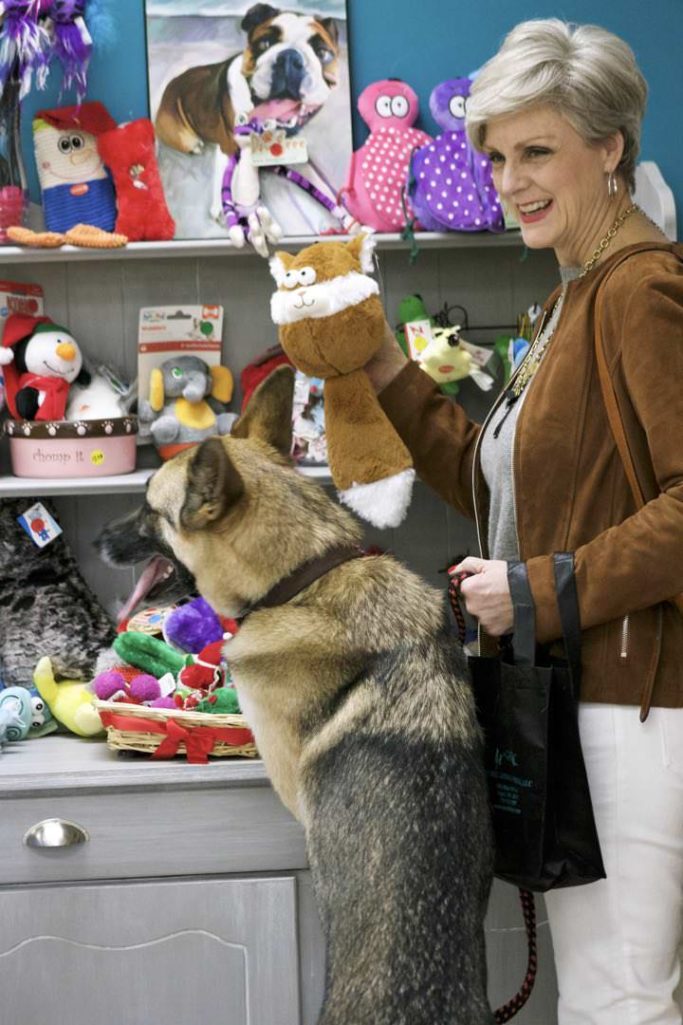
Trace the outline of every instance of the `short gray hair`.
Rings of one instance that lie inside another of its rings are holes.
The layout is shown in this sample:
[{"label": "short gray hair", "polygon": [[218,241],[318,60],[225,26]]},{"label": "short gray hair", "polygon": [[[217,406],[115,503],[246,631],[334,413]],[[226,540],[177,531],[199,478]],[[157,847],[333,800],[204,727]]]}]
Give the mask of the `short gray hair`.
[{"label": "short gray hair", "polygon": [[494,118],[515,113],[538,104],[551,105],[566,118],[587,143],[597,142],[620,130],[624,139],[624,151],[618,168],[632,192],[635,186],[635,165],[640,146],[640,131],[647,98],[647,85],[630,47],[616,35],[596,25],[576,25],[553,18],[524,21],[516,26],[505,38],[499,50],[482,68],[474,80],[467,104],[467,131],[472,144],[479,150],[484,145],[487,123]]}]

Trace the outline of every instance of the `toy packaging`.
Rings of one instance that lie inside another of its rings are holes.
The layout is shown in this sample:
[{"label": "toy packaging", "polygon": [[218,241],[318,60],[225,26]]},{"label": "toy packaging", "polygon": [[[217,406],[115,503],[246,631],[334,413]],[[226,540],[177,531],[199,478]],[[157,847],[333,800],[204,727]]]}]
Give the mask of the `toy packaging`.
[{"label": "toy packaging", "polygon": [[292,454],[295,462],[303,466],[323,466],[328,464],[328,456],[325,429],[324,402],[324,381],[320,378],[310,377],[296,370],[293,403],[293,445]]},{"label": "toy packaging", "polygon": [[233,381],[231,372],[220,363],[222,342],[223,308],[216,305],[148,307],[140,310],[138,340],[138,407],[141,435],[156,444],[163,458],[168,458],[181,448],[212,435],[228,433],[236,414],[227,413],[227,407],[232,397]]}]

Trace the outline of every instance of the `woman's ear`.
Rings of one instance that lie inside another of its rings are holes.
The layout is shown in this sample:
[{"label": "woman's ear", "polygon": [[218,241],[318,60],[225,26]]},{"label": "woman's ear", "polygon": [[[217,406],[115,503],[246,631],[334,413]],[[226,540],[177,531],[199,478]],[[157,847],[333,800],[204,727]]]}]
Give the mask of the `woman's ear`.
[{"label": "woman's ear", "polygon": [[603,140],[602,145],[605,154],[604,163],[604,167],[605,173],[614,173],[619,167],[623,154],[625,146],[625,141],[622,131],[618,130]]}]

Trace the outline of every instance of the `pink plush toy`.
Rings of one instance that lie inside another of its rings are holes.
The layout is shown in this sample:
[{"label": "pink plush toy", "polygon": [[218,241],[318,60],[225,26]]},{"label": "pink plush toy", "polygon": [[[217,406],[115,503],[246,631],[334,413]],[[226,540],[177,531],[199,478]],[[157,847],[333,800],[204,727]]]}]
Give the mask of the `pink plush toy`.
[{"label": "pink plush toy", "polygon": [[136,704],[144,704],[153,707],[160,707],[175,708],[175,703],[170,696],[162,696],[161,688],[157,679],[149,674],[138,674],[128,682],[122,674],[114,669],[99,674],[94,680],[92,686],[93,691],[100,700],[115,701]]},{"label": "pink plush toy", "polygon": [[365,88],[358,99],[358,110],[370,129],[370,135],[364,144],[352,154],[346,185],[341,190],[340,197],[345,207],[357,221],[380,232],[400,232],[413,215],[407,196],[407,184],[411,155],[414,149],[430,143],[432,138],[422,131],[412,127],[419,113],[418,97],[410,86],[399,80],[388,79],[375,82]]}]

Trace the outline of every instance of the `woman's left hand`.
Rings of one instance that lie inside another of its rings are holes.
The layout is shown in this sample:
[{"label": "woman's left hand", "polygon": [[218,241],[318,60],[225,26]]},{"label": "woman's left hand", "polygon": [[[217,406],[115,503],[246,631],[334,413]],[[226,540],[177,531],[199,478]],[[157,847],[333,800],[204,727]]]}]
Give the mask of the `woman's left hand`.
[{"label": "woman's left hand", "polygon": [[507,575],[507,562],[500,560],[486,560],[475,557],[468,556],[452,569],[454,573],[466,572],[473,574],[462,581],[460,590],[468,613],[478,619],[481,626],[491,636],[497,637],[511,632],[513,624],[513,609]]}]

